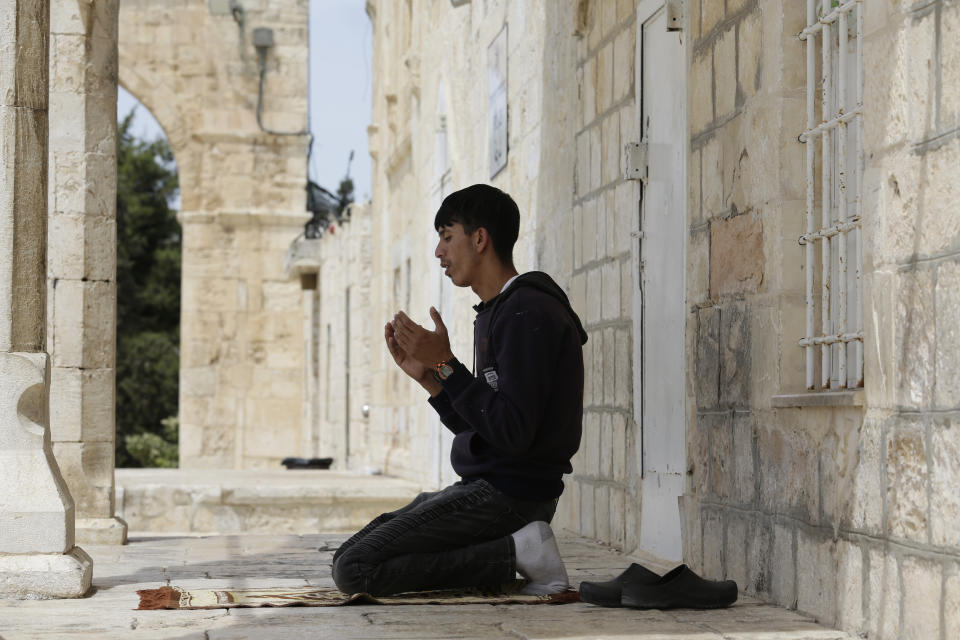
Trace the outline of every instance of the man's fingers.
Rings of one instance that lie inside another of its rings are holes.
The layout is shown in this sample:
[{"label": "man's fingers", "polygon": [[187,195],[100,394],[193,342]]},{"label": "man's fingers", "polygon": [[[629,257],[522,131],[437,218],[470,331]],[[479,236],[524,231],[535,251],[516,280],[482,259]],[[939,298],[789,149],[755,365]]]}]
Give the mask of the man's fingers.
[{"label": "man's fingers", "polygon": [[441,335],[446,335],[447,331],[442,319],[439,313],[434,307],[430,307],[430,315],[433,320],[435,325],[435,332]]}]

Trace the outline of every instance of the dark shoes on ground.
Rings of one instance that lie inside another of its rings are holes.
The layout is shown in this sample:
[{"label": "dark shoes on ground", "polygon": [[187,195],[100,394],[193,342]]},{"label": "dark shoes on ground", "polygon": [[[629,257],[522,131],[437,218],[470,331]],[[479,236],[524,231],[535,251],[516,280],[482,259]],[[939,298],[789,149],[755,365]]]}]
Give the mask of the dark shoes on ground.
[{"label": "dark shoes on ground", "polygon": [[628,607],[642,609],[659,609],[682,608],[708,609],[728,607],[738,599],[738,588],[733,580],[715,581],[703,579],[685,565],[680,565],[661,577],[635,562],[618,577],[606,582],[583,582],[580,586],[580,596],[582,601],[606,607]]}]

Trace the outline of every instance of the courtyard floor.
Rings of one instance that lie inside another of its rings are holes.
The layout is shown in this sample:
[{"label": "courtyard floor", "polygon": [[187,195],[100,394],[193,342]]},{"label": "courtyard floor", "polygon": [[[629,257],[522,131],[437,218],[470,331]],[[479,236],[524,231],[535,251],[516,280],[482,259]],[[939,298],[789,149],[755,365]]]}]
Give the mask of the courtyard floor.
[{"label": "courtyard floor", "polygon": [[[4,640],[69,638],[262,639],[328,638],[333,639],[536,639],[756,640],[805,639],[829,640],[852,637],[828,628],[798,613],[743,597],[733,608],[715,611],[643,611],[601,608],[582,603],[562,605],[355,606],[200,610],[190,611],[138,611],[137,590],[169,585],[190,588],[333,586],[329,569],[334,549],[347,537],[343,534],[279,535],[133,536],[127,546],[85,546],[94,561],[94,588],[87,598],[75,600],[37,601],[0,600],[0,637]],[[651,558],[632,558],[582,538],[561,534],[561,547],[574,587],[582,580],[605,579],[621,572],[631,561],[640,560],[652,568],[664,568]]]}]

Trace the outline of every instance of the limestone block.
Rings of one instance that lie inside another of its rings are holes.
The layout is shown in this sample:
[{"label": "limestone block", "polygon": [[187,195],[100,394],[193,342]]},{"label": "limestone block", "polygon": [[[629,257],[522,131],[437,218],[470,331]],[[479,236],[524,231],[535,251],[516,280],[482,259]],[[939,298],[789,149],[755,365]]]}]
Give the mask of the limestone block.
[{"label": "limestone block", "polygon": [[746,568],[745,583],[742,588],[746,593],[766,595],[769,591],[771,578],[769,570],[769,565],[772,551],[773,533],[769,523],[758,519],[748,520],[748,531],[746,535]]},{"label": "limestone block", "polygon": [[623,146],[625,141],[621,137],[619,129],[619,113],[614,113],[607,116],[602,122],[602,144],[603,148],[602,169],[603,184],[608,184],[619,179],[621,175],[620,159],[623,154]]},{"label": "limestone block", "polygon": [[697,330],[694,384],[697,408],[713,408],[719,406],[720,366],[719,352],[721,314],[719,308],[704,308],[697,311]]},{"label": "limestone block", "polygon": [[910,22],[907,31],[907,45],[910,57],[910,72],[907,76],[908,83],[909,111],[914,116],[908,119],[908,136],[911,141],[918,142],[935,135],[936,128],[937,66],[935,59],[937,55],[936,12],[929,12],[924,15],[919,13]]},{"label": "limestone block", "polygon": [[612,416],[611,448],[604,454],[611,458],[611,477],[616,482],[625,482],[627,478],[626,454],[627,450],[626,419],[623,414],[617,413]]},{"label": "limestone block", "polygon": [[937,270],[935,292],[935,349],[936,374],[934,392],[935,405],[939,408],[954,408],[960,406],[960,357],[956,356],[960,353],[960,262],[943,262]]},{"label": "limestone block", "polygon": [[713,71],[715,88],[715,118],[724,119],[733,113],[735,107],[737,84],[736,39],[736,32],[735,28],[730,28],[719,37],[714,46],[714,67]]},{"label": "limestone block", "polygon": [[718,418],[713,414],[697,414],[695,426],[689,436],[686,444],[688,451],[688,465],[687,470],[691,489],[695,494],[696,499],[701,500],[706,496],[710,486],[710,437],[714,424]]},{"label": "limestone block", "polygon": [[602,330],[597,330],[594,334],[595,341],[592,356],[592,373],[591,378],[593,382],[593,391],[592,399],[593,403],[600,405],[604,404],[604,383],[607,381],[604,374],[606,346],[606,332]]},{"label": "limestone block", "polygon": [[757,290],[763,279],[765,264],[763,249],[763,225],[759,215],[748,213],[724,220],[715,220],[711,223],[710,288],[712,298],[727,295],[752,292]]},{"label": "limestone block", "polygon": [[723,531],[723,523],[721,512],[717,510],[711,509],[701,511],[702,522],[703,578],[715,580],[723,579],[724,572],[723,567],[723,536],[716,533]]},{"label": "limestone block", "polygon": [[709,218],[722,213],[725,209],[723,194],[723,160],[722,149],[719,137],[713,136],[706,143],[702,149],[702,202],[704,218]]},{"label": "limestone block", "polygon": [[632,93],[635,74],[636,38],[636,30],[632,28],[625,28],[617,36],[614,43],[613,58],[613,102],[618,103]]},{"label": "limestone block", "polygon": [[747,522],[739,514],[729,513],[726,519],[726,524],[724,556],[724,574],[726,578],[736,581],[740,589],[744,589],[747,581],[746,552],[746,543],[748,536]]},{"label": "limestone block", "polygon": [[590,173],[589,190],[592,191],[600,188],[603,184],[602,177],[602,145],[601,126],[594,125],[589,131],[590,165]]},{"label": "limestone block", "polygon": [[702,0],[701,25],[701,36],[704,37],[724,18],[724,3],[713,0]]},{"label": "limestone block", "polygon": [[887,457],[886,529],[891,536],[926,543],[928,536],[928,524],[927,517],[929,506],[927,491],[928,467],[923,424],[915,418],[904,417],[896,422],[887,437]]},{"label": "limestone block", "polygon": [[935,418],[931,438],[930,499],[930,521],[931,540],[934,545],[952,547],[960,545],[960,533],[956,524],[960,519],[960,496],[955,489],[960,481],[960,471],[957,467],[957,461],[960,457],[960,423],[953,418]]},{"label": "limestone block", "polygon": [[607,43],[596,54],[597,73],[596,96],[596,114],[603,115],[613,105],[614,59],[614,52],[613,43]]},{"label": "limestone block", "polygon": [[[91,443],[96,442],[113,444],[116,436],[115,419],[115,371],[111,369],[86,369],[82,371],[81,381],[83,397],[81,415],[82,441]],[[51,398],[51,408],[55,400]],[[56,387],[51,387],[52,394]]]},{"label": "limestone block", "polygon": [[951,566],[951,572],[946,577],[944,583],[943,605],[944,605],[944,632],[946,638],[960,637],[960,574],[957,573],[958,568],[956,562]]},{"label": "limestone block", "polygon": [[[597,195],[596,230],[594,240],[596,244],[596,255],[600,260],[608,256],[607,246],[608,247],[609,226],[608,221],[610,215],[608,212],[608,205],[609,201],[607,196],[611,194],[608,189]],[[606,146],[604,146],[604,152],[606,152]]]},{"label": "limestone block", "polygon": [[837,623],[840,628],[857,633],[864,627],[863,594],[863,564],[864,554],[862,549],[858,546],[849,542],[841,540],[837,547],[838,566],[837,577]]},{"label": "limestone block", "polygon": [[896,343],[897,359],[895,363],[897,398],[900,405],[908,407],[926,407],[930,404],[934,370],[934,349],[935,331],[933,309],[934,295],[931,270],[916,270],[900,273],[895,321],[896,325]]},{"label": "limestone block", "polygon": [[[864,102],[866,109],[864,120],[864,153],[868,154],[875,149],[887,148],[906,141],[909,122],[915,116],[910,111],[908,88],[909,77],[913,73],[910,61],[907,29],[901,29],[864,40],[863,47],[864,71]],[[872,13],[869,9],[865,14],[865,19]]]},{"label": "limestone block", "polygon": [[602,320],[608,320],[617,319],[620,314],[620,266],[618,261],[610,261],[603,264],[601,269],[602,273],[601,279],[602,293]]},{"label": "limestone block", "polygon": [[580,534],[587,537],[595,537],[595,522],[594,489],[593,485],[585,483],[581,483],[580,495],[581,499],[580,514],[581,516],[579,530]]},{"label": "limestone block", "polygon": [[845,510],[850,513],[848,523],[853,530],[876,535],[881,532],[884,494],[883,487],[883,478],[886,466],[886,458],[883,441],[882,424],[876,419],[866,418],[859,431],[858,460],[857,465],[853,473],[852,486],[849,502]]},{"label": "limestone block", "polygon": [[610,512],[609,516],[610,542],[614,547],[622,549],[625,543],[626,497],[625,493],[622,489],[610,487]]},{"label": "limestone block", "polygon": [[[604,339],[603,342],[602,363],[601,363],[603,379],[603,404],[609,407],[614,406],[615,400],[615,384],[614,380],[618,373],[615,368],[616,364],[616,356],[615,351],[616,347],[615,330],[609,327],[603,330]],[[628,371],[625,375],[630,375]],[[619,276],[619,268],[617,272]]]},{"label": "limestone block", "polygon": [[610,413],[605,413],[601,415],[601,423],[599,447],[599,476],[608,480],[612,478],[612,442],[613,432],[612,419]]},{"label": "limestone block", "polygon": [[595,538],[608,544],[611,542],[610,529],[610,487],[606,486],[597,486],[595,489],[595,498],[594,502],[595,512],[595,516],[594,520],[596,524]]},{"label": "limestone block", "polygon": [[631,332],[626,329],[617,329],[614,333],[615,347],[614,345],[615,361],[613,386],[613,403],[616,407],[627,410],[632,408],[631,390],[632,386],[632,361]]},{"label": "limestone block", "polygon": [[796,559],[795,555],[796,545],[796,530],[776,523],[773,528],[773,545],[769,564],[771,579],[770,592],[775,602],[783,606],[794,607],[796,602],[795,578],[796,574]]},{"label": "limestone block", "polygon": [[872,548],[869,552],[868,602],[869,612],[867,619],[868,637],[898,638],[900,629],[901,596],[900,575],[897,559],[893,554],[886,554],[880,549]]},{"label": "limestone block", "polygon": [[82,440],[83,370],[76,368],[52,367],[51,372],[50,426],[52,439],[60,441],[78,441]]},{"label": "limestone block", "polygon": [[720,372],[719,405],[725,407],[742,407],[750,405],[751,380],[753,371],[751,352],[751,330],[750,325],[752,314],[745,302],[734,302],[721,308],[720,317]]},{"label": "limestone block", "polygon": [[[46,204],[45,160],[47,120],[46,113],[29,108],[9,107],[3,104],[0,108],[0,146],[7,151],[0,155],[0,175],[4,176],[5,188],[0,191],[0,211],[5,222],[0,230],[0,339],[0,350],[40,351],[44,345],[45,266]],[[29,102],[29,84],[37,80],[17,78],[17,82],[24,82],[24,96],[4,97],[4,102]],[[25,60],[33,45],[25,41],[24,49],[17,52]],[[31,64],[18,64],[14,70],[18,74]],[[36,25],[22,24],[22,28],[29,32]],[[30,19],[24,17],[24,23],[30,23]],[[0,94],[6,94],[1,87]]]},{"label": "limestone block", "polygon": [[[940,69],[941,77],[940,124],[943,129],[948,129],[952,126],[960,126],[960,48],[953,46],[941,46],[940,54],[941,58]],[[954,43],[960,40],[960,10],[955,6],[944,6],[942,10],[940,29],[941,33],[941,43]]]},{"label": "limestone block", "polygon": [[116,306],[116,286],[113,282],[93,281],[58,280],[55,287],[53,316],[54,364],[59,367],[108,368],[114,367],[116,330],[115,322]]},{"label": "limestone block", "polygon": [[701,179],[702,163],[702,149],[691,149],[688,155],[687,174],[687,219],[688,227],[700,224],[703,220]]},{"label": "limestone block", "polygon": [[797,567],[801,569],[797,573],[797,609],[823,619],[836,619],[836,602],[835,543],[827,539],[822,539],[814,534],[809,534],[802,529],[797,531]]},{"label": "limestone block", "polygon": [[756,472],[754,468],[754,451],[755,439],[753,433],[753,416],[749,413],[736,412],[734,416],[733,423],[733,497],[736,502],[746,505],[752,504],[755,496],[755,482]]},{"label": "limestone block", "polygon": [[[690,101],[690,124],[691,134],[695,135],[705,130],[709,124],[713,122],[714,118],[713,91],[712,52],[706,51],[694,56],[692,63],[689,81]],[[713,4],[709,2],[705,4]]]},{"label": "limestone block", "polygon": [[902,638],[910,640],[917,640],[940,637],[941,630],[940,621],[942,571],[939,563],[920,558],[908,556],[903,559],[901,565],[903,588],[903,605]]},{"label": "limestone block", "polygon": [[689,23],[690,36],[695,43],[701,38],[701,4],[700,0],[689,0],[685,5],[685,10],[689,19]]},{"label": "limestone block", "polygon": [[818,443],[813,435],[805,429],[788,430],[780,428],[772,428],[761,422],[757,430],[761,478],[760,485],[760,500],[765,509],[778,512],[788,512],[807,522],[817,522],[820,508],[819,501]]},{"label": "limestone block", "polygon": [[709,463],[710,467],[710,493],[722,500],[732,499],[733,495],[733,463],[734,465],[732,434],[729,413],[711,414],[710,419],[710,453]]},{"label": "limestone block", "polygon": [[93,560],[80,547],[72,547],[68,553],[60,554],[44,554],[36,553],[28,554],[0,555],[0,597],[4,598],[33,600],[38,599],[77,598],[84,596],[91,588]]}]

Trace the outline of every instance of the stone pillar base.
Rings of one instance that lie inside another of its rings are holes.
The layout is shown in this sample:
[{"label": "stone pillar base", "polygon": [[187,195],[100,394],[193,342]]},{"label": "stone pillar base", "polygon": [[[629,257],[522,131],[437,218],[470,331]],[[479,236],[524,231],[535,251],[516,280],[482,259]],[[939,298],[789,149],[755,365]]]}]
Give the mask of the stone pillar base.
[{"label": "stone pillar base", "polygon": [[84,596],[91,588],[93,561],[81,548],[75,547],[66,554],[0,554],[0,598],[11,599],[45,599],[78,598]]},{"label": "stone pillar base", "polygon": [[125,521],[117,517],[110,518],[77,518],[75,526],[75,538],[77,543],[82,544],[111,545],[123,545],[127,543],[127,537],[128,527]]}]

